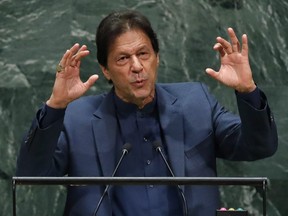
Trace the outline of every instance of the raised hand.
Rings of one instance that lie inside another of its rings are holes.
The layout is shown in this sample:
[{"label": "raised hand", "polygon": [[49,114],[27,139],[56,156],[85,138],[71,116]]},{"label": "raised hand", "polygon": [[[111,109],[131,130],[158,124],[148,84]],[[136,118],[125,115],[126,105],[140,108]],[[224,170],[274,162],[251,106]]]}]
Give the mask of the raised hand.
[{"label": "raised hand", "polygon": [[214,45],[213,49],[219,52],[221,61],[221,65],[218,72],[210,68],[207,68],[206,71],[210,76],[227,86],[232,88],[240,92],[252,92],[256,87],[256,86],[253,80],[252,73],[249,62],[248,53],[248,39],[246,34],[242,35],[242,48],[235,33],[232,28],[228,28],[228,32],[231,43],[221,37],[216,38],[217,43]]},{"label": "raised hand", "polygon": [[98,79],[98,75],[95,74],[89,77],[89,78],[86,82],[82,82],[80,78],[80,69],[81,59],[86,56],[89,55],[89,51],[87,50],[87,46],[84,45],[80,47],[77,43],[66,51],[56,69],[56,77],[52,93],[49,99],[46,103],[49,106],[55,108],[65,108],[69,103],[83,95],[96,81]]}]

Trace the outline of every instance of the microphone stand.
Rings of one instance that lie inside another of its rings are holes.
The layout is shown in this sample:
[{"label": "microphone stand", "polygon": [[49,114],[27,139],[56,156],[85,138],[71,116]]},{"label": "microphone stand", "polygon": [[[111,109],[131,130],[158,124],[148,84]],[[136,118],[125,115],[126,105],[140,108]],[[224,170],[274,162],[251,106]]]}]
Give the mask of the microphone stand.
[{"label": "microphone stand", "polygon": [[[161,157],[163,160],[170,173],[172,177],[176,177],[175,176],[166,158],[163,153],[162,148],[162,146],[160,142],[159,141],[155,141],[153,144],[154,147],[156,151],[158,151],[160,153]],[[178,189],[182,202],[183,214],[184,216],[188,216],[188,211],[187,202],[184,194],[180,186],[178,185],[177,184]]]},{"label": "microphone stand", "polygon": [[[127,143],[123,145],[122,154],[112,174],[112,177],[114,177],[123,159],[126,154],[128,154],[131,149],[131,147],[132,147],[130,143]],[[97,206],[94,211],[93,216],[96,216],[99,209],[102,203],[104,198],[108,191],[110,187],[110,185],[106,185],[105,189],[97,205]]]}]

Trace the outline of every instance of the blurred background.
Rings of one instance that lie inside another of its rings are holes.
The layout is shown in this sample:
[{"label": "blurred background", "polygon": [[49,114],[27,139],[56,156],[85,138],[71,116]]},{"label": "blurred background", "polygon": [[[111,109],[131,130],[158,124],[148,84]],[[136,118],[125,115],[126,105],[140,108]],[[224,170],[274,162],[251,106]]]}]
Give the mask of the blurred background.
[{"label": "blurred background", "polygon": [[[110,88],[101,73],[96,60],[96,48],[94,43],[96,28],[102,18],[113,10],[129,8],[138,10],[148,16],[158,34],[160,45],[160,64],[158,82],[202,81],[206,83],[221,103],[232,111],[237,113],[234,92],[213,80],[205,74],[205,67],[219,68],[219,58],[212,48],[218,35],[227,37],[226,27],[233,27],[238,35],[248,33],[250,60],[254,78],[260,88],[265,91],[275,116],[279,134],[279,148],[276,154],[270,158],[254,162],[240,162],[218,161],[218,176],[247,177],[268,177],[267,206],[268,216],[288,216],[287,200],[288,182],[288,139],[287,135],[288,121],[287,109],[288,101],[288,54],[287,50],[288,36],[288,0],[282,0],[193,0],[117,0],[112,1],[102,0],[56,0],[45,1],[37,0],[0,0],[0,195],[0,215],[12,215],[12,200],[11,177],[15,174],[16,159],[22,137],[28,129],[37,109],[50,95],[55,75],[55,68],[65,51],[75,43],[86,44],[91,52],[81,65],[82,77],[85,81],[91,74],[98,73],[100,78],[87,94],[95,94],[105,91]],[[64,187],[48,186],[20,186],[17,190],[17,213],[21,216],[39,216],[62,215],[66,193]],[[262,193],[256,188],[245,186],[221,187],[222,206],[248,209],[251,216],[262,216]]]}]

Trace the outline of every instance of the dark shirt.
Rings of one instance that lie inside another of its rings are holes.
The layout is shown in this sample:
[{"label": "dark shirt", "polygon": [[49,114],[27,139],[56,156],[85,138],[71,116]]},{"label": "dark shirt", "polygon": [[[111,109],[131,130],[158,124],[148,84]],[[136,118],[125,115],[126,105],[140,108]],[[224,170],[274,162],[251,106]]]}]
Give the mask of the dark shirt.
[{"label": "dark shirt", "polygon": [[[139,176],[143,177],[164,176],[171,176],[163,160],[158,152],[153,147],[153,142],[157,140],[164,143],[161,137],[161,130],[158,118],[157,103],[156,99],[152,102],[148,104],[142,109],[138,109],[136,105],[124,102],[115,95],[114,99],[120,131],[122,143],[128,143],[132,144],[131,154],[130,152],[123,161],[116,175],[119,176]],[[115,186],[112,190],[113,197],[112,199],[114,215],[133,216],[145,216],[149,215],[154,216],[161,216],[159,215],[172,216],[183,215],[182,212],[178,190],[176,186],[156,185],[150,185],[142,186]],[[121,153],[121,148],[117,151]]]}]

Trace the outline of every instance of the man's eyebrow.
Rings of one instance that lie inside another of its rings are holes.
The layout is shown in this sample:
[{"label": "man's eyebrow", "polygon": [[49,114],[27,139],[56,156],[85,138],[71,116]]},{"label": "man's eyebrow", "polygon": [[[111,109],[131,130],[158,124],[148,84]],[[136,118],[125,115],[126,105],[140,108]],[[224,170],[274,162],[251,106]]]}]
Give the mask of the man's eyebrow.
[{"label": "man's eyebrow", "polygon": [[[117,52],[116,55],[130,55],[130,51],[122,50],[121,50]],[[146,45],[142,45],[135,49],[136,50],[136,52],[146,49],[148,49],[148,46]]]}]

